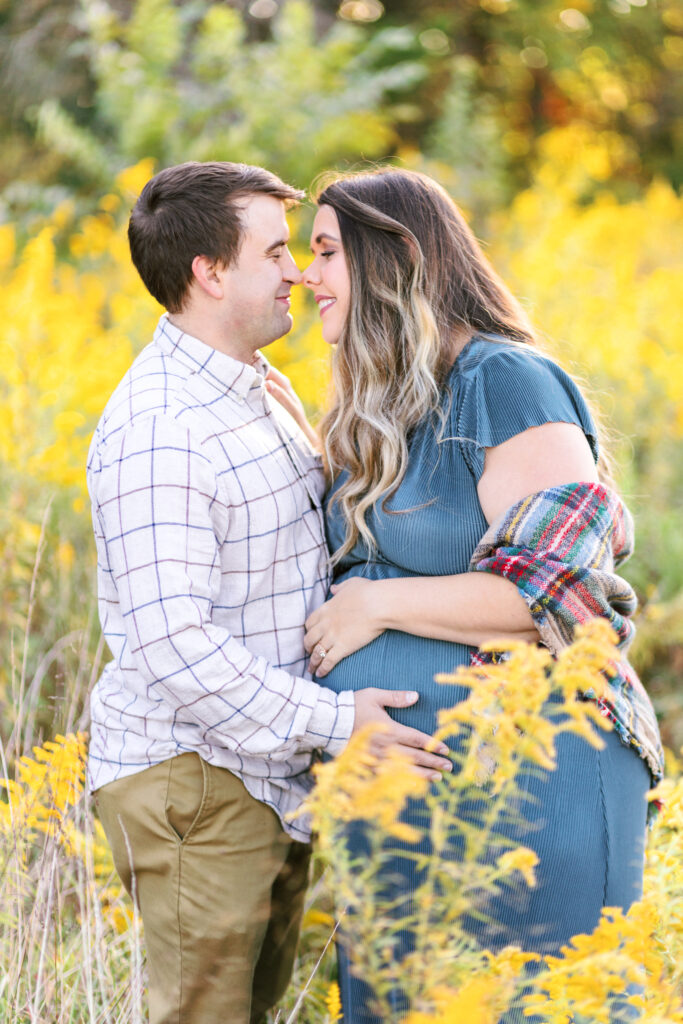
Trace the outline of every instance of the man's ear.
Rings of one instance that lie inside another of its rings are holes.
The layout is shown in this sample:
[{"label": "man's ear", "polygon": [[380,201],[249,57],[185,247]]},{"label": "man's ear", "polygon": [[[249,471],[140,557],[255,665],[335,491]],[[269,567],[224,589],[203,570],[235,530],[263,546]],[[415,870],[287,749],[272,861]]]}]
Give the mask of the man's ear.
[{"label": "man's ear", "polygon": [[191,266],[194,277],[202,290],[212,297],[218,299],[223,298],[224,292],[222,282],[218,273],[219,269],[218,264],[207,256],[199,255],[194,258]]}]

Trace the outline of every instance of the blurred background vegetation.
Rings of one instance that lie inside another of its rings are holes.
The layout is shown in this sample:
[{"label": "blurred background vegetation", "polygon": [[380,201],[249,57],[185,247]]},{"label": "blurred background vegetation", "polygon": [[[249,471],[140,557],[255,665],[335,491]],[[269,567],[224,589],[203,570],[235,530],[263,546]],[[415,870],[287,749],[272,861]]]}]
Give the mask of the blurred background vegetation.
[{"label": "blurred background vegetation", "polygon": [[[667,744],[683,744],[683,539],[679,523],[683,504],[682,232],[683,120],[683,8],[673,0],[547,0],[186,0],[0,0],[3,161],[0,165],[0,285],[5,325],[0,346],[0,478],[6,498],[0,508],[0,689],[5,735],[17,739],[33,699],[31,741],[77,720],[100,656],[93,588],[93,557],[83,467],[89,437],[107,397],[137,350],[149,340],[158,311],[130,268],[123,228],[136,193],[156,168],[190,159],[225,159],[261,163],[303,188],[322,170],[388,161],[429,172],[441,181],[462,206],[499,270],[528,308],[550,351],[580,378],[602,416],[617,463],[617,478],[637,517],[639,548],[627,571],[642,600],[635,658],[657,702]],[[298,297],[296,330],[270,353],[292,376],[314,415],[327,401],[327,353],[318,332],[316,312]],[[298,256],[304,261],[310,209],[294,215]]]},{"label": "blurred background vegetation", "polygon": [[319,170],[364,158],[386,158],[414,150],[458,172],[458,198],[477,214],[507,202],[527,184],[543,133],[576,122],[620,137],[622,150],[618,173],[608,177],[619,199],[633,198],[655,175],[680,185],[683,163],[683,129],[679,104],[683,58],[683,14],[676,0],[577,0],[573,8],[553,0],[368,0],[237,0],[230,2],[144,0],[6,0],[0,6],[0,36],[5,102],[0,119],[4,140],[0,185],[8,217],[47,210],[63,197],[75,195],[86,204],[109,187],[117,171],[148,156],[160,166],[191,159],[235,159],[267,164],[286,179],[305,188]]}]

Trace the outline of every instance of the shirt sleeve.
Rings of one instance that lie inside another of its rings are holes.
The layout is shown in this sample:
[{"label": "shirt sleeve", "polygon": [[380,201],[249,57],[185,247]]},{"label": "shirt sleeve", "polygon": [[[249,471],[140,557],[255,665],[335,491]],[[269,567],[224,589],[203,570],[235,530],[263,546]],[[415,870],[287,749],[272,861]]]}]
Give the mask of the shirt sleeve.
[{"label": "shirt sleeve", "polygon": [[96,487],[95,506],[125,625],[126,639],[138,670],[147,684],[149,698],[167,704],[176,721],[197,723],[208,741],[243,754],[286,760],[292,753],[322,748],[334,755],[344,748],[353,728],[353,693],[337,694],[310,681],[293,675],[252,654],[229,631],[212,623],[212,610],[221,586],[220,547],[230,527],[230,507],[209,461],[188,430],[167,417],[151,417],[129,428],[103,451]]},{"label": "shirt sleeve", "polygon": [[462,448],[464,458],[478,482],[483,472],[486,448],[497,446],[529,428],[552,422],[564,422],[576,424],[584,431],[596,463],[598,458],[597,430],[585,400],[576,384],[566,372],[549,358],[528,345],[515,344],[501,345],[492,342],[490,352],[483,346],[483,355],[479,361],[466,367],[462,375],[459,394],[452,411],[452,427]]}]

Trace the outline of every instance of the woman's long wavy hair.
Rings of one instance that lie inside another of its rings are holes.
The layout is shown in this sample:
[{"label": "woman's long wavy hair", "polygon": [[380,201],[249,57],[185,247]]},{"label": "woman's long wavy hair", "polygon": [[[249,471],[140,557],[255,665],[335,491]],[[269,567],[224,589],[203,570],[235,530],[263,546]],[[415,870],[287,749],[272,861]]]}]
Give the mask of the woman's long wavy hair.
[{"label": "woman's long wavy hair", "polygon": [[520,343],[535,343],[535,335],[522,309],[490,265],[454,202],[437,183],[420,173],[386,169],[336,178],[317,192],[317,203],[332,206],[337,216],[350,279],[350,311],[333,358],[334,400],[322,423],[326,466],[331,481],[345,468],[349,473],[333,495],[345,522],[345,542],[331,557],[335,564],[362,538],[372,552],[377,545],[365,515],[381,500],[386,501],[400,484],[407,466],[410,433],[427,415],[434,415],[437,428],[445,418],[442,390],[455,353],[454,343],[473,332],[490,332]]}]

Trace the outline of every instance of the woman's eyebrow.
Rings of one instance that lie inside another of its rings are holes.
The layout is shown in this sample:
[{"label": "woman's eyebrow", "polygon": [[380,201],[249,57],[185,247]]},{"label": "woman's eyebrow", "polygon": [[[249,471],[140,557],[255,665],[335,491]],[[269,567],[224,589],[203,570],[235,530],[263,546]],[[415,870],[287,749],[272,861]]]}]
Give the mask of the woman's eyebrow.
[{"label": "woman's eyebrow", "polygon": [[322,243],[325,239],[333,242],[339,242],[339,239],[336,237],[326,233],[321,233],[314,238],[314,243],[318,245]]}]

